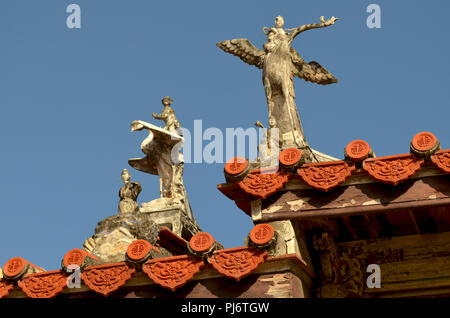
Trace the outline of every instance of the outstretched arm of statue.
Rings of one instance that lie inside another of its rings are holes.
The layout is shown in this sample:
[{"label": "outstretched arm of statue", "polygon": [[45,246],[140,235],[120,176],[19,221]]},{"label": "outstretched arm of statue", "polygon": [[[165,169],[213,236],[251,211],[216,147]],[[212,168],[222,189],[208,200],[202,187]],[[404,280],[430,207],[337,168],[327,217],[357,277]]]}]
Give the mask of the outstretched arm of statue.
[{"label": "outstretched arm of statue", "polygon": [[161,115],[160,113],[159,115],[154,112],[153,111],[152,115],[155,119],[162,120],[164,120],[167,116],[164,115],[164,111]]},{"label": "outstretched arm of statue", "polygon": [[292,29],[288,29],[287,31],[292,31],[291,35],[291,39],[290,42],[299,34],[305,31],[313,29],[327,27],[334,24],[337,19],[338,21],[338,18],[334,17],[334,16],[327,20],[326,21],[322,15],[320,18],[321,23],[304,25],[300,27]]}]

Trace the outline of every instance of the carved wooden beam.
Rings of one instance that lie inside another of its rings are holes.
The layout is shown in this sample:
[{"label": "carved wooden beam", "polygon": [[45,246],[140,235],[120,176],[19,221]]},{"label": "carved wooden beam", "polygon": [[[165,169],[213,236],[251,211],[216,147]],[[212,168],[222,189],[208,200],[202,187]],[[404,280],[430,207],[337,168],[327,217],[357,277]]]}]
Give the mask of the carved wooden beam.
[{"label": "carved wooden beam", "polygon": [[358,248],[346,248],[339,250],[336,245],[332,236],[326,232],[322,232],[315,235],[313,239],[314,248],[317,252],[320,260],[320,283],[317,292],[317,297],[328,298],[355,297],[361,296],[364,288],[363,283],[364,274],[363,269],[364,265],[362,259],[356,257],[362,253]]}]

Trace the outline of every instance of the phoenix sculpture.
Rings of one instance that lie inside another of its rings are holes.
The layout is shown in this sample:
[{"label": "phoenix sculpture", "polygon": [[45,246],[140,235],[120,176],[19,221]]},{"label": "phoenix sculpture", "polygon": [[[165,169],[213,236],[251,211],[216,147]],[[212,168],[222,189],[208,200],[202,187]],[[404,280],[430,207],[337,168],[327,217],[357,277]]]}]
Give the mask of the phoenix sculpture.
[{"label": "phoenix sculpture", "polygon": [[220,42],[216,45],[226,52],[237,56],[242,60],[263,70],[263,83],[267,100],[269,119],[269,129],[278,128],[282,148],[293,146],[301,148],[309,148],[304,136],[302,127],[295,102],[295,95],[293,77],[296,76],[306,81],[324,85],[336,83],[337,79],[316,61],[306,63],[295,49],[290,46],[297,35],[307,30],[332,26],[338,18],[332,17],[326,21],[323,16],[319,18],[321,23],[304,25],[294,29],[284,29],[284,17],[278,16],[275,21],[275,27],[269,28],[264,26],[263,31],[267,36],[267,40],[263,46],[263,50],[257,49],[248,39],[236,39]]}]

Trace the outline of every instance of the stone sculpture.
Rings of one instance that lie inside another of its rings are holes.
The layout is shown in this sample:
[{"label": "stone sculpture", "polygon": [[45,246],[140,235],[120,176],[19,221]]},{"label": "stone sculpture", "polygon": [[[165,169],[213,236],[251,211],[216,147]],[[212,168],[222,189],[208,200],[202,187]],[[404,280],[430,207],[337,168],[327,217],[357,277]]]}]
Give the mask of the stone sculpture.
[{"label": "stone sculpture", "polygon": [[120,199],[118,209],[118,213],[121,214],[135,213],[139,211],[139,206],[136,200],[139,194],[143,190],[139,182],[130,182],[130,175],[127,169],[122,170],[122,178],[124,185],[120,188],[119,193],[119,197]]},{"label": "stone sculpture", "polygon": [[165,127],[161,128],[146,122],[138,120],[132,122],[131,127],[131,131],[138,131],[146,129],[149,134],[141,144],[141,150],[147,157],[129,159],[129,164],[136,169],[151,174],[159,176],[162,181],[162,197],[146,203],[142,203],[141,208],[141,212],[149,212],[160,211],[169,208],[174,208],[179,209],[195,224],[183,181],[184,161],[180,149],[184,141],[181,131],[180,124],[175,115],[174,111],[171,107],[173,100],[167,96],[162,99],[164,109],[161,114],[152,113],[154,118],[164,121]]},{"label": "stone sculpture", "polygon": [[176,118],[174,110],[170,107],[173,101],[169,96],[167,96],[162,99],[163,106],[164,104],[164,109],[162,113],[160,114],[159,115],[153,112],[152,115],[155,119],[162,120],[163,120],[166,126],[163,128],[171,132],[181,134],[180,129],[180,124],[177,118]]},{"label": "stone sculpture", "polygon": [[[119,191],[119,195],[118,214],[106,218],[99,222],[95,230],[95,234],[86,240],[83,246],[85,250],[99,258],[100,262],[120,262],[125,260],[125,252],[130,243],[138,239],[144,239],[152,244],[156,244],[160,227],[154,221],[150,214],[140,213],[137,199],[142,189],[139,182],[130,181],[130,174],[127,169],[123,169],[122,174],[122,180],[124,184]],[[162,253],[166,256],[171,255],[162,249]]]},{"label": "stone sculpture", "polygon": [[267,36],[267,41],[263,46],[263,50],[258,50],[248,39],[238,39],[228,40],[218,43],[217,46],[226,52],[237,56],[242,60],[263,70],[263,82],[266,95],[269,117],[269,129],[278,128],[280,135],[280,144],[282,148],[292,147],[309,148],[304,136],[295,101],[293,75],[311,82],[324,85],[338,82],[336,78],[317,62],[306,63],[296,50],[290,46],[297,35],[307,30],[332,26],[338,18],[333,17],[325,21],[323,15],[320,19],[321,23],[304,25],[294,29],[283,29],[284,21],[282,17],[278,16],[275,21],[275,27],[270,28],[264,27],[263,31]]}]

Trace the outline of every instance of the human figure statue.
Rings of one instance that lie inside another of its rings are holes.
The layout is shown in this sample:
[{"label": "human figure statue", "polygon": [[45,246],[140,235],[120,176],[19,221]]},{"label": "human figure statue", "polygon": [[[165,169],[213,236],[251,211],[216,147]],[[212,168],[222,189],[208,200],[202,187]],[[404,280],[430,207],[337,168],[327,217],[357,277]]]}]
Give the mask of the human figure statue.
[{"label": "human figure statue", "polygon": [[279,15],[275,21],[275,27],[269,28],[264,26],[263,31],[267,36],[267,41],[263,46],[263,50],[258,50],[248,39],[236,39],[220,42],[216,45],[226,52],[237,56],[242,60],[263,70],[263,80],[268,108],[269,118],[269,129],[279,128],[281,149],[291,146],[302,148],[309,148],[304,136],[295,101],[295,95],[293,77],[296,76],[307,81],[325,85],[338,82],[336,78],[317,62],[306,63],[295,49],[291,45],[295,37],[307,30],[332,26],[338,18],[333,17],[325,21],[324,16],[320,18],[321,23],[304,25],[294,29],[283,29],[284,19]]},{"label": "human figure statue", "polygon": [[[185,190],[183,182],[184,162],[180,153],[178,157],[177,163],[174,163],[171,157],[174,153],[172,151],[165,156],[161,156],[161,161],[159,167],[159,171],[165,171],[161,174],[168,177],[162,179],[163,188],[162,197],[172,198],[177,201],[185,203]],[[181,127],[179,122],[175,115],[175,113],[171,106],[173,99],[166,95],[162,100],[162,103],[164,107],[163,112],[159,115],[153,112],[152,116],[156,119],[164,121],[165,125],[164,129],[172,133],[175,133],[181,136]]]},{"label": "human figure statue", "polygon": [[142,187],[139,182],[134,182],[130,181],[130,174],[126,168],[122,172],[122,180],[124,184],[119,191],[119,197],[120,199],[118,207],[118,214],[126,214],[135,213],[139,211],[139,206],[137,202],[137,198],[141,191],[142,191]]},{"label": "human figure statue", "polygon": [[163,120],[166,126],[163,128],[171,132],[180,133],[179,128],[180,128],[180,124],[175,115],[175,114],[174,110],[170,107],[173,101],[169,96],[167,96],[162,99],[162,102],[164,106],[163,112],[159,115],[153,112],[152,115],[155,119],[162,120]]}]

